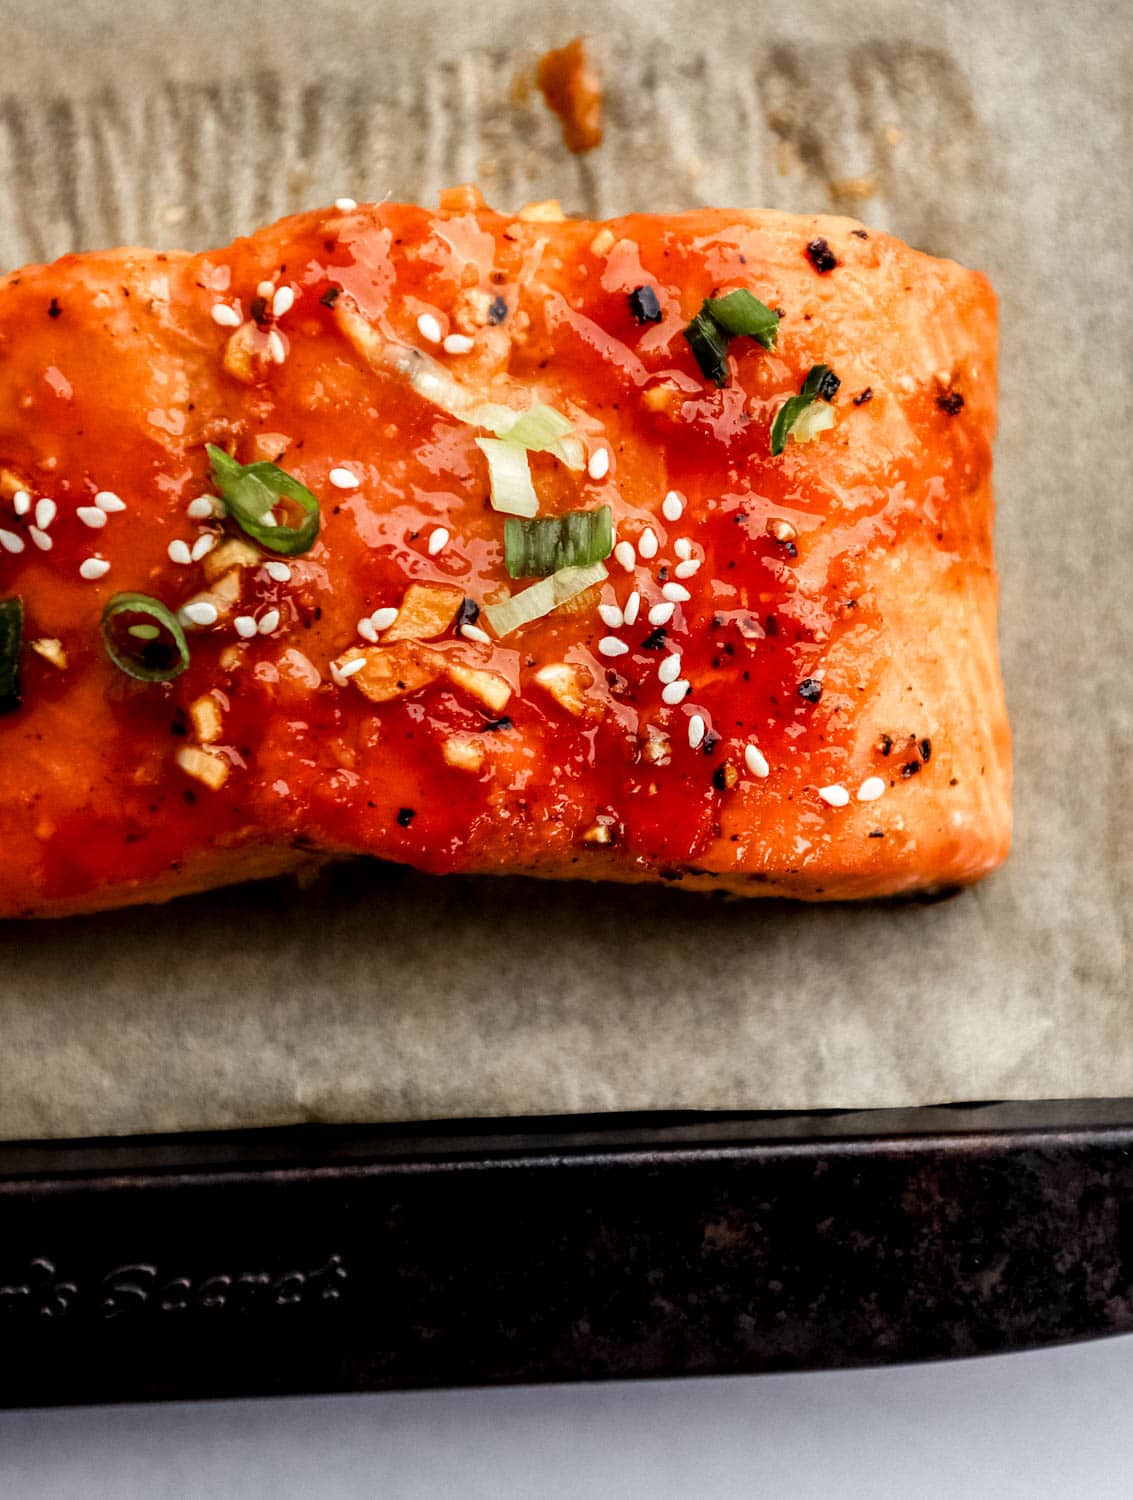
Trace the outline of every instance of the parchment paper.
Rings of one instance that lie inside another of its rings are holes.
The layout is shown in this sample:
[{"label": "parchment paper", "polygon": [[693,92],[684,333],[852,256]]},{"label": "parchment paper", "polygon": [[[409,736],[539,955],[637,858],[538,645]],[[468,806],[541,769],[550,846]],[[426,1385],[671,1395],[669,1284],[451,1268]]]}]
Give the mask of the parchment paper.
[{"label": "parchment paper", "polygon": [[[0,116],[0,261],[9,264],[122,240],[198,247],[339,194],[432,200],[443,184],[477,177],[501,207],[548,195],[590,215],[715,203],[843,210],[989,272],[1003,301],[1002,420],[997,452],[1003,653],[1017,745],[1017,843],[1008,868],[978,888],[942,905],[809,908],[717,901],[661,890],[429,879],[376,867],[343,867],[306,892],[278,883],[99,918],[0,927],[0,1133],[10,1137],[198,1128],[286,1122],[675,1107],[790,1108],[1133,1093],[1133,1023],[1129,982],[1133,693],[1128,597],[1133,526],[1130,339],[1132,10],[1090,0],[1004,3],[872,0],[805,6],[610,0],[588,6],[509,0],[480,4],[130,0],[45,5],[2,0],[5,69]],[[570,159],[553,120],[515,78],[579,29],[592,34],[607,68],[607,142],[595,156]]]}]

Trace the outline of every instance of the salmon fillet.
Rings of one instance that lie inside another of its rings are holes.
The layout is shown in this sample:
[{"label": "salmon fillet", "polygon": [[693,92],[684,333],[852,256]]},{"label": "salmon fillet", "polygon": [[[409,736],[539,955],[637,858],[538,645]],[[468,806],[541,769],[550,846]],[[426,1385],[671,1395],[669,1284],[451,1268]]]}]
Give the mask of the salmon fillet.
[{"label": "salmon fillet", "polygon": [[[1010,835],[1010,741],[997,660],[991,450],[995,415],[996,307],[987,279],[845,219],[730,210],[566,222],[552,203],[501,216],[469,189],[444,194],[441,209],[349,203],[287,219],[223,250],[196,255],[120,249],[12,272],[0,287],[0,587],[6,613],[0,915],[56,914],[152,900],[352,854],[371,855],[432,871],[640,880],[811,900],[889,895],[974,882],[1006,857]],[[730,328],[731,324],[761,309],[762,335]]]}]

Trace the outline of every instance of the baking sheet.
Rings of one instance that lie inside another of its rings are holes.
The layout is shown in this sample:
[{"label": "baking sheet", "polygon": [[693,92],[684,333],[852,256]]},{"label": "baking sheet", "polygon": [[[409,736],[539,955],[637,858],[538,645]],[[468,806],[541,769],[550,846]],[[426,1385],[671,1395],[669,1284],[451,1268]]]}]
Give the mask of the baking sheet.
[{"label": "baking sheet", "polygon": [[[798,1108],[1133,1093],[1133,1019],[1129,984],[1133,695],[1127,573],[1133,546],[1128,258],[1133,219],[1133,11],[1102,4],[864,1],[807,7],[602,0],[592,5],[385,3],[117,0],[117,4],[0,2],[8,64],[0,104],[0,263],[125,241],[198,247],[339,194],[431,200],[445,183],[476,178],[501,207],[549,195],[589,215],[716,203],[843,211],[988,271],[1002,299],[1002,418],[997,453],[1003,656],[1016,739],[1018,840],[1005,871],[941,905],[802,908],[756,902],[730,905],[672,891],[425,878],[363,864],[337,869],[304,892],[287,882],[222,892],[156,909],[0,928],[0,1134],[10,1137],[208,1128],[286,1122],[683,1107]],[[524,79],[539,51],[581,30],[591,33],[607,67],[607,141],[596,155],[574,160]]]}]

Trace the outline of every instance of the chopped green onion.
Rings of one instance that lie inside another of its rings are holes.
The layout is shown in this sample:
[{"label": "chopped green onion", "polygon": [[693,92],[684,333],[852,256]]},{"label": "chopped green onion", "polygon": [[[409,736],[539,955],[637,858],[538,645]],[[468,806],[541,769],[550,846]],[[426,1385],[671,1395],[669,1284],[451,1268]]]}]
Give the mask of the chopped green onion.
[{"label": "chopped green onion", "polygon": [[739,289],[719,297],[706,299],[701,309],[731,337],[746,336],[752,337],[769,351],[775,347],[780,319],[779,315],[745,289]]},{"label": "chopped green onion", "polygon": [[546,404],[537,404],[521,414],[518,418],[501,436],[506,441],[534,451],[545,451],[553,447],[556,442],[572,430],[572,423],[561,413]]},{"label": "chopped green onion", "polygon": [[132,679],[147,682],[168,682],[180,675],[189,666],[189,652],[184,633],[175,615],[160,601],[141,593],[123,592],[114,595],[105,606],[102,617],[102,631],[106,651],[114,665]]},{"label": "chopped green onion", "polygon": [[818,401],[831,402],[842,382],[827,365],[821,364],[811,367],[798,395],[788,398],[776,414],[771,430],[770,449],[772,456],[782,454],[789,434],[799,441],[808,441],[834,424],[833,411],[821,408],[813,413],[808,410]]},{"label": "chopped green onion", "polygon": [[[207,446],[213,481],[227,509],[245,533],[267,550],[283,555],[294,556],[308,551],[317,537],[320,523],[319,502],[308,489],[276,465],[264,462],[242,465],[216,446]],[[296,526],[280,524],[272,514],[273,508],[283,501],[291,502],[302,514]]]},{"label": "chopped green onion", "polygon": [[566,568],[552,574],[500,603],[484,606],[481,612],[497,636],[501,637],[530,622],[541,617],[602,581],[609,575],[603,563],[597,562],[586,567]]},{"label": "chopped green onion", "polygon": [[0,600],[0,714],[13,711],[20,706],[19,658],[22,643],[23,611],[22,600],[18,595]]},{"label": "chopped green onion", "polygon": [[511,578],[548,576],[563,569],[584,567],[599,562],[610,555],[613,545],[611,507],[605,505],[589,511],[573,511],[562,515],[526,520],[508,518],[505,522],[505,564]]},{"label": "chopped green onion", "polygon": [[727,354],[728,336],[703,307],[683,331],[703,375],[719,386],[725,385],[728,377]]},{"label": "chopped green onion", "polygon": [[534,517],[539,512],[538,500],[531,479],[527,449],[496,438],[475,438],[476,443],[488,461],[491,505],[496,511],[513,516]]}]

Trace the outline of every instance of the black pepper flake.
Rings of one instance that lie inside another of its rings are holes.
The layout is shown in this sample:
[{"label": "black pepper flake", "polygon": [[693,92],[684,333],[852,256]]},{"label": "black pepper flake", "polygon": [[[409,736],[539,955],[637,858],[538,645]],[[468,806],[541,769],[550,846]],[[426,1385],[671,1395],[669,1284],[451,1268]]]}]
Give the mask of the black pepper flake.
[{"label": "black pepper flake", "polygon": [[184,710],[177,709],[170,724],[170,733],[175,736],[180,737],[185,737],[188,733],[188,720]]},{"label": "black pepper flake", "polygon": [[497,326],[505,320],[508,314],[508,305],[506,300],[502,295],[497,295],[492,300],[487,313],[488,323],[493,326]]},{"label": "black pepper flake", "polygon": [[882,756],[887,758],[891,753],[894,742],[891,736],[883,733],[880,738],[878,747]]},{"label": "black pepper flake", "polygon": [[627,298],[631,314],[639,324],[657,323],[662,320],[662,310],[655,290],[651,287],[642,285],[636,288],[628,294]]},{"label": "black pepper flake", "polygon": [[320,304],[329,308],[333,308],[343,289],[339,286],[333,283],[324,293],[320,299]]},{"label": "black pepper flake", "polygon": [[408,829],[416,815],[416,810],[409,807],[400,807],[396,816],[396,820],[399,826]]},{"label": "black pepper flake", "polygon": [[662,650],[666,640],[667,633],[664,627],[657,627],[641,642],[642,649],[649,650]]},{"label": "black pepper flake", "polygon": [[52,296],[48,310],[48,317],[55,319],[62,315],[62,309],[57,299]]},{"label": "black pepper flake", "polygon": [[264,323],[268,315],[268,303],[265,297],[258,295],[252,298],[249,308],[251,318],[258,324]]},{"label": "black pepper flake", "polygon": [[885,837],[882,829],[875,829],[869,833],[868,838],[873,839]]},{"label": "black pepper flake", "polygon": [[912,760],[903,764],[901,768],[901,778],[908,779],[920,773],[921,767],[921,762],[917,760]]},{"label": "black pepper flake", "polygon": [[486,719],[482,726],[485,731],[490,732],[494,732],[510,730],[513,726],[513,720],[508,716],[504,715]]},{"label": "black pepper flake", "polygon": [[817,237],[806,245],[806,256],[818,274],[826,274],[832,271],[839,263],[830,248],[827,240],[822,237]]},{"label": "black pepper flake", "polygon": [[857,406],[861,406],[871,401],[873,397],[872,387],[867,387],[853,398],[853,405]]},{"label": "black pepper flake", "polygon": [[822,683],[818,678],[811,677],[805,679],[797,684],[797,694],[806,701],[812,703],[816,703],[821,699],[823,688]]},{"label": "black pepper flake", "polygon": [[721,738],[720,734],[710,729],[706,734],[702,744],[702,752],[706,755],[710,755],[714,753],[717,746],[720,742]]},{"label": "black pepper flake", "polygon": [[474,625],[480,615],[480,608],[477,602],[471,598],[466,596],[463,600],[456,616],[456,626],[458,630],[464,625]]},{"label": "black pepper flake", "polygon": [[726,772],[726,766],[722,764],[714,769],[712,776],[712,785],[717,791],[722,792],[727,791]]},{"label": "black pepper flake", "polygon": [[932,752],[931,738],[925,737],[918,741],[918,749],[922,759],[926,763],[930,761]]},{"label": "black pepper flake", "polygon": [[770,615],[765,618],[764,625],[767,636],[776,637],[779,635],[779,627],[778,622],[775,616]]},{"label": "black pepper flake", "polygon": [[187,805],[192,806],[196,804],[197,800],[196,793],[191,789],[187,788],[182,791],[183,800]]},{"label": "black pepper flake", "polygon": [[863,229],[855,229],[850,232],[853,236],[863,240],[868,240],[870,235]]},{"label": "black pepper flake", "polygon": [[936,398],[936,405],[949,416],[956,415],[964,406],[964,396],[959,392],[951,389],[946,392],[939,394]]}]

